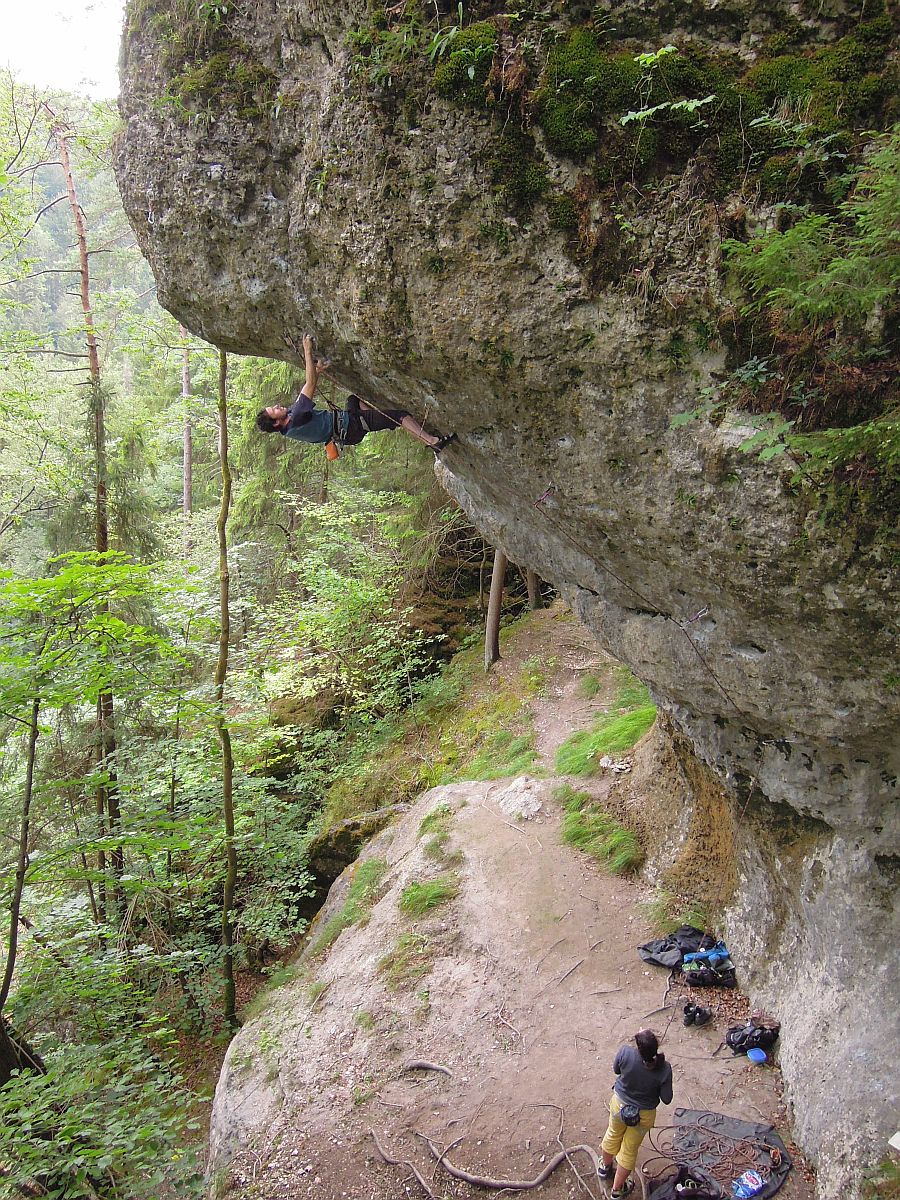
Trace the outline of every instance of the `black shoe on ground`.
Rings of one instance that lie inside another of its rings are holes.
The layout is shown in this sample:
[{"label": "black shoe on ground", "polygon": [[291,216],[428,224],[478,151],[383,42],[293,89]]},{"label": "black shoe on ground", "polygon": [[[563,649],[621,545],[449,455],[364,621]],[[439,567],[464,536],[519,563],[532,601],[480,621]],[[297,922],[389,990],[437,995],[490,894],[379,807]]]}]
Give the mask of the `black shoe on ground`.
[{"label": "black shoe on ground", "polygon": [[691,1003],[684,1004],[684,1015],[683,1022],[685,1026],[689,1026],[695,1022],[697,1009],[695,1005]]},{"label": "black shoe on ground", "polygon": [[710,1009],[700,1006],[696,1006],[694,1013],[694,1025],[701,1026],[707,1024],[712,1018],[713,1014]]},{"label": "black shoe on ground", "polygon": [[621,1200],[635,1190],[635,1179],[628,1177],[621,1189],[613,1189],[611,1193],[612,1200]]}]

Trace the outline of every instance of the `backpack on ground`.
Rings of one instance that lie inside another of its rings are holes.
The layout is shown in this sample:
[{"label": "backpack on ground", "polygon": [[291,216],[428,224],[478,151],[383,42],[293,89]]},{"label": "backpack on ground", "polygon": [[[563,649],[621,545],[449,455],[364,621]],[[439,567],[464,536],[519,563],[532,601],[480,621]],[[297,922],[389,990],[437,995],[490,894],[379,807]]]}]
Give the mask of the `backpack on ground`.
[{"label": "backpack on ground", "polygon": [[650,1200],[723,1200],[726,1194],[724,1190],[710,1174],[701,1168],[679,1164],[674,1175],[652,1186],[650,1193]]},{"label": "backpack on ground", "polygon": [[682,974],[686,983],[692,986],[709,987],[725,987],[732,988],[737,986],[735,967],[730,958],[724,957],[714,963],[697,959],[683,964],[681,968]]},{"label": "backpack on ground", "polygon": [[749,1049],[761,1049],[767,1052],[773,1047],[780,1034],[780,1023],[776,1022],[769,1026],[755,1023],[751,1020],[745,1024],[730,1026],[725,1035],[725,1042],[734,1055],[746,1054]]}]

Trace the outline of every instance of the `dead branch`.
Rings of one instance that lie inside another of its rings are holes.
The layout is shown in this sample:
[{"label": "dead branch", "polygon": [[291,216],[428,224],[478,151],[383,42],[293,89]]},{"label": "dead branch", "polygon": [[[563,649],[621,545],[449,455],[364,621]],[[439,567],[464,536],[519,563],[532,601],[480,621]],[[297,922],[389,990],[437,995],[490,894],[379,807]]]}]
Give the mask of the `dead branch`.
[{"label": "dead branch", "polygon": [[453,1177],[476,1186],[492,1190],[527,1191],[539,1187],[557,1168],[560,1164],[568,1160],[569,1156],[580,1152],[588,1155],[594,1164],[595,1170],[599,1168],[600,1159],[596,1151],[590,1146],[583,1144],[565,1148],[553,1157],[538,1175],[531,1180],[515,1181],[495,1179],[476,1175],[456,1166],[445,1157],[446,1151],[441,1152],[425,1134],[417,1133],[426,1143],[434,1156],[448,1173]]},{"label": "dead branch", "polygon": [[370,1128],[370,1133],[380,1154],[385,1162],[389,1165],[405,1166],[412,1172],[426,1196],[433,1200],[438,1200],[434,1193],[427,1182],[415,1166],[408,1160],[401,1160],[390,1157],[386,1152],[380,1143],[374,1129]]},{"label": "dead branch", "polygon": [[564,937],[557,940],[544,954],[536,965],[535,970],[536,973],[545,960],[552,952],[556,947],[566,941],[566,937]]},{"label": "dead branch", "polygon": [[557,985],[560,984],[574,972],[585,960],[583,958],[577,961],[557,982]]}]

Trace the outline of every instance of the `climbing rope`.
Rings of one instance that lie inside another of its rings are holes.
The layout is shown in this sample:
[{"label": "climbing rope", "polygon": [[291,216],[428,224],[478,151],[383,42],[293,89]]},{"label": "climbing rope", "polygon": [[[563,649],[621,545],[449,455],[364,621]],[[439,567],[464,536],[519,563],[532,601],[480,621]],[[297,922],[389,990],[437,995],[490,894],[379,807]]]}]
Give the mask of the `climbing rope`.
[{"label": "climbing rope", "polygon": [[[770,1145],[761,1139],[749,1137],[736,1138],[719,1130],[710,1129],[701,1117],[699,1121],[656,1127],[649,1132],[648,1140],[655,1154],[648,1157],[641,1166],[641,1171],[649,1178],[657,1179],[681,1165],[701,1169],[714,1178],[728,1193],[734,1180],[748,1170],[754,1170],[763,1174],[782,1165],[782,1154],[778,1147]],[[718,1119],[718,1114],[709,1113],[709,1119]]]}]

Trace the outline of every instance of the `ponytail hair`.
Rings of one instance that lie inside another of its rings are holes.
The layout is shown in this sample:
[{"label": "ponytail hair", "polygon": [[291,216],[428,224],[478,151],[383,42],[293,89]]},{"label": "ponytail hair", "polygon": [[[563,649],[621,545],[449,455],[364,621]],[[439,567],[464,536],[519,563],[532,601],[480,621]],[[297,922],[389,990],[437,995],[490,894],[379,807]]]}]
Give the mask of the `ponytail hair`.
[{"label": "ponytail hair", "polygon": [[655,1070],[661,1067],[665,1062],[665,1055],[658,1051],[658,1038],[651,1030],[641,1030],[633,1037],[644,1064],[649,1070]]}]

